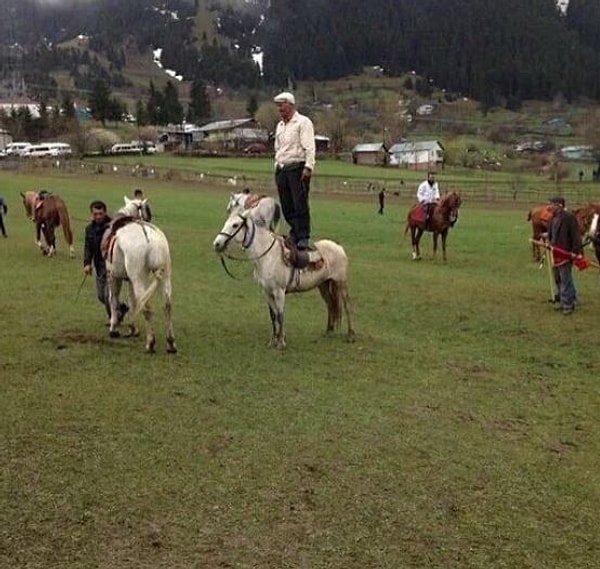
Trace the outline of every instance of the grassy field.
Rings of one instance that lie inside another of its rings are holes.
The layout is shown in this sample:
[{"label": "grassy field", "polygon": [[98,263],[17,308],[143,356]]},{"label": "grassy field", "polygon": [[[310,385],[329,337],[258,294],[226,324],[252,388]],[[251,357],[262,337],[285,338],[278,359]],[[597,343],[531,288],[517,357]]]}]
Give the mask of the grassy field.
[{"label": "grassy field", "polygon": [[[287,352],[268,349],[269,316],[246,263],[230,264],[238,280],[228,279],[210,247],[222,225],[228,189],[175,181],[144,180],[157,222],[170,239],[174,266],[174,325],[180,354],[166,356],[164,334],[159,334],[156,356],[144,355],[142,338],[110,340],[90,279],[76,298],[82,275],[81,242],[90,200],[102,197],[114,211],[133,184],[130,178],[59,176],[55,171],[34,175],[0,173],[0,187],[9,204],[8,239],[0,241],[0,350],[2,491],[0,495],[0,566],[13,568],[340,568],[570,569],[595,567],[600,556],[600,455],[597,316],[600,309],[597,272],[576,274],[581,306],[568,318],[551,308],[547,272],[531,262],[525,210],[464,202],[458,225],[450,232],[447,264],[429,259],[430,237],[425,238],[423,262],[411,262],[409,242],[400,236],[408,201],[390,195],[384,216],[376,215],[376,198],[315,193],[312,201],[314,237],[332,237],[344,245],[349,255],[357,343],[347,345],[342,333],[325,339],[326,310],[316,292],[287,299]],[[57,258],[41,257],[18,199],[18,192],[43,186],[65,197],[76,227],[78,258],[69,261],[61,235]],[[158,326],[163,321],[156,301]]]}]

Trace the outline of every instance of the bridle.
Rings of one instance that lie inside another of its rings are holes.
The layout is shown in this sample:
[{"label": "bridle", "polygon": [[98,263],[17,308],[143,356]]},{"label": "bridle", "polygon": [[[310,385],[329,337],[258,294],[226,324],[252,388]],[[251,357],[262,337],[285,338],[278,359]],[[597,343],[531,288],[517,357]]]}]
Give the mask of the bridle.
[{"label": "bridle", "polygon": [[276,243],[277,237],[272,234],[272,242],[261,254],[250,257],[235,257],[226,252],[228,245],[243,228],[245,232],[242,242],[242,249],[246,250],[253,244],[256,233],[256,224],[252,219],[250,224],[248,218],[240,214],[236,215],[243,221],[233,233],[229,233],[222,231],[217,234],[220,236],[225,236],[226,240],[220,255],[221,264],[228,275],[232,278],[237,278],[229,271],[224,258],[235,261],[256,261],[267,255]]}]

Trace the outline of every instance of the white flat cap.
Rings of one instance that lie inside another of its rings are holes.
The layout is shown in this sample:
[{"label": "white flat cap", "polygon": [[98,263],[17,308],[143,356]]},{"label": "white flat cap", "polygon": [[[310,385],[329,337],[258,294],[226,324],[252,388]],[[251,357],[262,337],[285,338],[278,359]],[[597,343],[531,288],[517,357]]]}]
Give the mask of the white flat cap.
[{"label": "white flat cap", "polygon": [[282,92],[273,98],[274,102],[279,103],[288,103],[294,105],[295,105],[295,97],[292,93],[288,92]]}]

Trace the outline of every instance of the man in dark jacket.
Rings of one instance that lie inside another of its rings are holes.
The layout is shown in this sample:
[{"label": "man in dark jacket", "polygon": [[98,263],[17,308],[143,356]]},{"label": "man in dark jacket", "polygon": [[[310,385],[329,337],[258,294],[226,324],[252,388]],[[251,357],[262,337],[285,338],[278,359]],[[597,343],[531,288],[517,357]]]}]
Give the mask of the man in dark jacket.
[{"label": "man in dark jacket", "polygon": [[559,196],[549,199],[555,212],[548,228],[548,239],[552,248],[553,270],[558,290],[559,304],[556,308],[561,309],[564,315],[572,314],[577,302],[576,291],[572,274],[573,259],[582,254],[582,241],[576,218],[572,213],[566,210],[564,198]]},{"label": "man in dark jacket", "polygon": [[[90,209],[92,216],[92,222],[85,228],[84,251],[83,259],[84,267],[84,272],[88,275],[92,273],[92,264],[96,274],[96,286],[97,298],[105,307],[106,312],[109,318],[111,314],[107,281],[107,274],[106,263],[101,251],[101,244],[103,236],[112,219],[107,215],[106,206],[104,202],[97,200],[90,203]],[[119,323],[129,309],[125,303],[119,303]]]},{"label": "man in dark jacket", "polygon": [[4,238],[8,237],[7,236],[7,235],[4,223],[4,217],[7,213],[8,212],[8,208],[5,200],[1,195],[0,198],[0,230]]}]

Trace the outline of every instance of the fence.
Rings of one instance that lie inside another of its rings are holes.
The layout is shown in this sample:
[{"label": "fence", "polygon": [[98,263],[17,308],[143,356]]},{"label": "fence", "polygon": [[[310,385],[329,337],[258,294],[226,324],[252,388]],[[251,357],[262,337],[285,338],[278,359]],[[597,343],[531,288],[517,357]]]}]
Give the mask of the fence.
[{"label": "fence", "polygon": [[[0,160],[0,169],[8,169],[30,173],[43,172],[49,169],[59,170],[65,174],[82,175],[105,175],[119,177],[133,177],[141,180],[146,179],[161,179],[169,181],[182,181],[195,183],[202,187],[222,186],[238,192],[247,187],[253,192],[272,194],[274,190],[274,181],[272,175],[232,176],[204,173],[194,169],[178,169],[111,164],[103,162],[80,161],[73,159],[43,159],[39,160]],[[560,194],[565,198],[568,204],[580,204],[592,201],[600,201],[600,184],[596,182],[554,182],[540,178],[535,184],[528,184],[519,176],[502,180],[493,179],[479,180],[454,180],[448,175],[449,182],[440,181],[441,191],[459,191],[464,198],[470,202],[488,202],[529,204],[547,201],[551,195]],[[402,179],[379,181],[375,185],[367,179],[348,178],[316,175],[311,182],[311,191],[317,192],[359,195],[370,195],[384,187],[390,194],[411,200],[415,199],[416,185],[412,182],[403,183]]]}]

